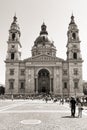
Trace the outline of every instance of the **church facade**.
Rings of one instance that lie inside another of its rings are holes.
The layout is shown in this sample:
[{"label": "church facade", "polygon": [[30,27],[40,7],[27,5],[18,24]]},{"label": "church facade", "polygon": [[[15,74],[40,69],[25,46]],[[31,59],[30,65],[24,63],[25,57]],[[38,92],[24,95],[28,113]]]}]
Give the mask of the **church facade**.
[{"label": "church facade", "polygon": [[11,24],[9,32],[9,36],[7,44],[8,44],[6,60],[5,59],[6,67],[6,79],[5,83],[6,89],[5,93],[8,94],[24,94],[28,95],[33,94],[40,94],[44,93],[56,95],[65,96],[70,96],[75,95],[75,96],[79,95],[83,95],[83,88],[82,69],[82,64],[83,60],[82,60],[80,47],[79,30],[75,22],[73,14],[71,17],[71,21],[70,21],[67,33],[67,46],[66,44],[67,49],[66,56],[66,60],[56,57],[56,52],[57,50],[52,39],[51,39],[48,34],[47,27],[44,22],[41,27],[41,30],[39,35],[36,39],[32,48],[31,53],[32,56],[26,59],[22,60],[21,59],[21,52],[20,50],[22,46],[21,47],[20,38],[21,34],[19,26],[17,23],[17,17],[15,16],[13,17],[13,21]]}]

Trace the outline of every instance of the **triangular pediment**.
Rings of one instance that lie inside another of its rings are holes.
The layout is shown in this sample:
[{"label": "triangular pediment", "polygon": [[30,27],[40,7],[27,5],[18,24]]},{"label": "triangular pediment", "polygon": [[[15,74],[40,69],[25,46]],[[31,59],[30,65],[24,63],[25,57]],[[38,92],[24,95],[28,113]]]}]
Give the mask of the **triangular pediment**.
[{"label": "triangular pediment", "polygon": [[31,62],[36,61],[40,62],[38,61],[42,62],[41,61],[47,62],[45,61],[52,61],[50,62],[55,61],[65,61],[62,59],[57,57],[49,56],[51,55],[42,54],[40,55],[31,57],[24,60],[24,61],[28,62],[26,61],[33,61]]}]

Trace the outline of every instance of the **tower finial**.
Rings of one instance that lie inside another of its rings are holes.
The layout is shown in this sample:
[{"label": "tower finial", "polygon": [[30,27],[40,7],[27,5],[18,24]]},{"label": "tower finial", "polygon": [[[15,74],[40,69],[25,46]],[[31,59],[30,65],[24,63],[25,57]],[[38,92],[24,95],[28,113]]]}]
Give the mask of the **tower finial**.
[{"label": "tower finial", "polygon": [[15,14],[13,18],[13,22],[16,23],[17,22],[16,11]]},{"label": "tower finial", "polygon": [[72,12],[71,19],[70,25],[71,24],[75,24],[74,20],[74,16]]},{"label": "tower finial", "polygon": [[41,30],[40,35],[43,34],[49,35],[48,34],[48,33],[46,29],[47,27],[43,21],[42,27],[41,25]]}]

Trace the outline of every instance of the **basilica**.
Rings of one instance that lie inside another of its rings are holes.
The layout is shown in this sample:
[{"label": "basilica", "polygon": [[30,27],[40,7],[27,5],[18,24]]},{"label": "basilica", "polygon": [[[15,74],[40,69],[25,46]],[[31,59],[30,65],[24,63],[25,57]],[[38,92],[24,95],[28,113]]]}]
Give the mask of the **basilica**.
[{"label": "basilica", "polygon": [[5,82],[6,89],[4,93],[9,94],[19,95],[20,94],[25,95],[23,94],[28,95],[34,94],[32,95],[43,94],[50,94],[62,96],[72,96],[83,95],[83,89],[82,68],[82,64],[83,62],[81,54],[80,45],[81,42],[79,36],[79,31],[78,27],[75,22],[74,17],[72,14],[70,21],[67,32],[67,40],[66,45],[67,49],[66,56],[66,60],[60,58],[56,56],[56,53],[57,49],[53,40],[49,37],[47,27],[44,22],[41,26],[41,29],[39,35],[35,40],[31,49],[31,56],[28,58],[22,60],[21,57],[21,48],[22,46],[20,40],[21,34],[19,26],[17,22],[17,17],[15,16],[13,17],[13,21],[11,24],[9,31],[9,35],[7,43],[7,54],[5,62],[6,67]]}]

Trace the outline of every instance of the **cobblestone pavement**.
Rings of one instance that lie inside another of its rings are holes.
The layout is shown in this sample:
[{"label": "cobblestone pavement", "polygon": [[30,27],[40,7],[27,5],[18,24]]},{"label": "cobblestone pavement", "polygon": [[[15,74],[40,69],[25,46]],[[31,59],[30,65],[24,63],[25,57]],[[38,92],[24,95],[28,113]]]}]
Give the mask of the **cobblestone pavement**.
[{"label": "cobblestone pavement", "polygon": [[58,103],[54,103],[51,101],[50,101],[47,103],[44,102],[46,101],[36,100],[33,101],[29,100],[13,100],[15,101],[7,100],[1,100],[0,103],[0,130],[87,130],[87,112],[86,107],[83,111],[83,116],[82,118],[78,118],[77,115],[78,115],[76,111],[76,117],[71,119],[70,112],[69,104],[65,103],[64,105]]}]

